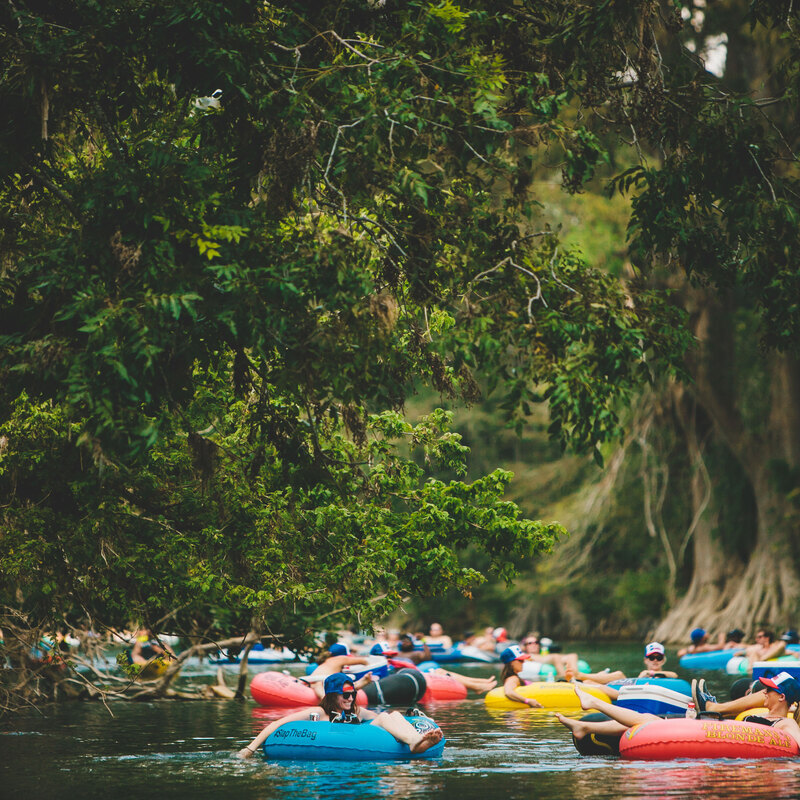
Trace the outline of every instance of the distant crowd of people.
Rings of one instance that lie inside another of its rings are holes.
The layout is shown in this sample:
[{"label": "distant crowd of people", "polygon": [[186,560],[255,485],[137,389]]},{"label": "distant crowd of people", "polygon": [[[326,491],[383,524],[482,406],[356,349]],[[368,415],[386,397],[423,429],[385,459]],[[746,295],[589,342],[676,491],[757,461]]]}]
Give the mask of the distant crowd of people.
[{"label": "distant crowd of people", "polygon": [[769,627],[758,627],[753,644],[745,641],[745,632],[738,628],[721,633],[713,641],[705,629],[698,627],[690,632],[690,644],[677,652],[679,658],[685,655],[724,650],[733,650],[737,654],[746,656],[750,665],[758,661],[764,661],[776,658],[785,654],[787,645],[800,643],[800,637],[796,629],[786,629],[780,637]]}]

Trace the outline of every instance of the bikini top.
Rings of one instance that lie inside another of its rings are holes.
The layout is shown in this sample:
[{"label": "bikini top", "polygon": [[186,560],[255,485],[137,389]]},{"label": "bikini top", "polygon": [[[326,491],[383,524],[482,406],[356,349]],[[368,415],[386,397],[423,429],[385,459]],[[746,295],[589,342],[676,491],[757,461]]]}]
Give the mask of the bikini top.
[{"label": "bikini top", "polygon": [[752,715],[745,718],[745,722],[750,722],[756,724],[768,726],[774,726],[781,719],[769,719],[765,717],[756,715]]}]

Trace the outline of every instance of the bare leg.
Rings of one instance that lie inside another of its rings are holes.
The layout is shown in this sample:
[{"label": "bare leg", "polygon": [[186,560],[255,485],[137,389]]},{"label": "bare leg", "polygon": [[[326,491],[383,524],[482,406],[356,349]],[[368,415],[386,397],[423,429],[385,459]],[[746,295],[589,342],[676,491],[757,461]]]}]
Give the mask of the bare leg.
[{"label": "bare leg", "polygon": [[612,682],[626,679],[625,675],[622,671],[616,670],[612,672],[587,673],[577,672],[575,677],[579,680],[584,681],[590,681],[602,685],[606,685]]},{"label": "bare leg", "polygon": [[723,702],[706,701],[706,710],[715,712],[727,717],[734,717],[743,711],[765,706],[765,691],[757,691],[731,701]]},{"label": "bare leg", "polygon": [[661,718],[651,714],[645,714],[620,707],[595,697],[583,691],[576,684],[575,691],[577,696],[583,709],[601,712],[621,723],[627,728],[644,722],[650,720]]},{"label": "bare leg", "polygon": [[436,669],[434,673],[447,675],[460,683],[467,688],[480,693],[484,693],[497,686],[497,680],[495,677],[487,678],[476,678],[470,677],[444,669]]},{"label": "bare leg", "polygon": [[423,752],[438,743],[444,737],[440,729],[429,730],[424,734],[420,734],[398,711],[382,712],[370,723],[384,729],[399,741],[407,744],[413,753]]},{"label": "bare leg", "polygon": [[565,661],[564,657],[560,654],[550,654],[551,662],[554,667],[556,671],[557,676],[561,678],[566,677],[566,668]]},{"label": "bare leg", "polygon": [[571,731],[573,735],[577,740],[593,733],[595,734],[622,735],[629,727],[615,720],[600,721],[596,722],[578,720],[556,713],[556,718]]},{"label": "bare leg", "polygon": [[588,686],[595,686],[602,687],[602,691],[613,701],[617,699],[620,693],[618,689],[602,684],[589,680],[586,680],[581,683]]}]

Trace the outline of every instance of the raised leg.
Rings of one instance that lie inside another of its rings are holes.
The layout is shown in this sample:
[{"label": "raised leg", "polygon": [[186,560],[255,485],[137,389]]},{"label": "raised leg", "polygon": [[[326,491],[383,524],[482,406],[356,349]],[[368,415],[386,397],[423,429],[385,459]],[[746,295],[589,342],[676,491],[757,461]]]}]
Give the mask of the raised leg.
[{"label": "raised leg", "polygon": [[573,735],[577,740],[593,733],[597,734],[620,735],[626,731],[629,727],[615,720],[600,721],[596,722],[578,720],[556,713],[556,718],[571,731]]},{"label": "raised leg", "polygon": [[620,723],[627,728],[639,724],[648,720],[659,719],[656,715],[642,713],[620,707],[595,697],[583,691],[576,685],[575,690],[580,702],[581,707],[585,710],[598,711],[605,714]]},{"label": "raised leg", "polygon": [[484,693],[497,686],[497,680],[495,677],[487,678],[476,678],[467,676],[444,669],[438,669],[434,671],[439,674],[445,674],[457,681],[467,688],[479,693]]},{"label": "raised leg", "polygon": [[381,713],[370,723],[384,729],[399,741],[407,744],[413,753],[423,752],[438,743],[444,737],[440,729],[434,729],[421,734],[397,711]]}]

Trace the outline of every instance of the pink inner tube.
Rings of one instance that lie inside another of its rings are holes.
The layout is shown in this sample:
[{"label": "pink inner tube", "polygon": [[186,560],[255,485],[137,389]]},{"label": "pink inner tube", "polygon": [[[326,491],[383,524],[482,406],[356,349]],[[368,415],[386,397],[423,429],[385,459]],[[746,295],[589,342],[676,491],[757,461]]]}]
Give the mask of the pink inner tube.
[{"label": "pink inner tube", "polygon": [[645,722],[629,729],[621,737],[619,747],[621,758],[633,760],[667,760],[681,758],[769,758],[798,756],[800,749],[794,738],[774,727],[741,721],[729,720],[658,719]]},{"label": "pink inner tube", "polygon": [[[425,672],[424,676],[427,684],[427,689],[419,702],[424,703],[442,701],[462,700],[467,698],[468,693],[465,686],[449,676],[433,672]],[[409,660],[401,658],[388,658],[389,663],[397,669],[406,668],[418,669],[415,663]]]},{"label": "pink inner tube", "polygon": [[420,702],[425,703],[435,701],[443,701],[462,700],[467,698],[467,688],[462,684],[448,675],[438,674],[434,672],[425,673],[427,689]]},{"label": "pink inner tube", "polygon": [[[265,671],[254,676],[250,683],[250,691],[253,698],[259,705],[275,708],[292,708],[318,706],[320,702],[312,688],[304,682],[279,672],[271,671]],[[357,703],[362,707],[367,707],[367,698],[360,689],[357,696]]]}]

